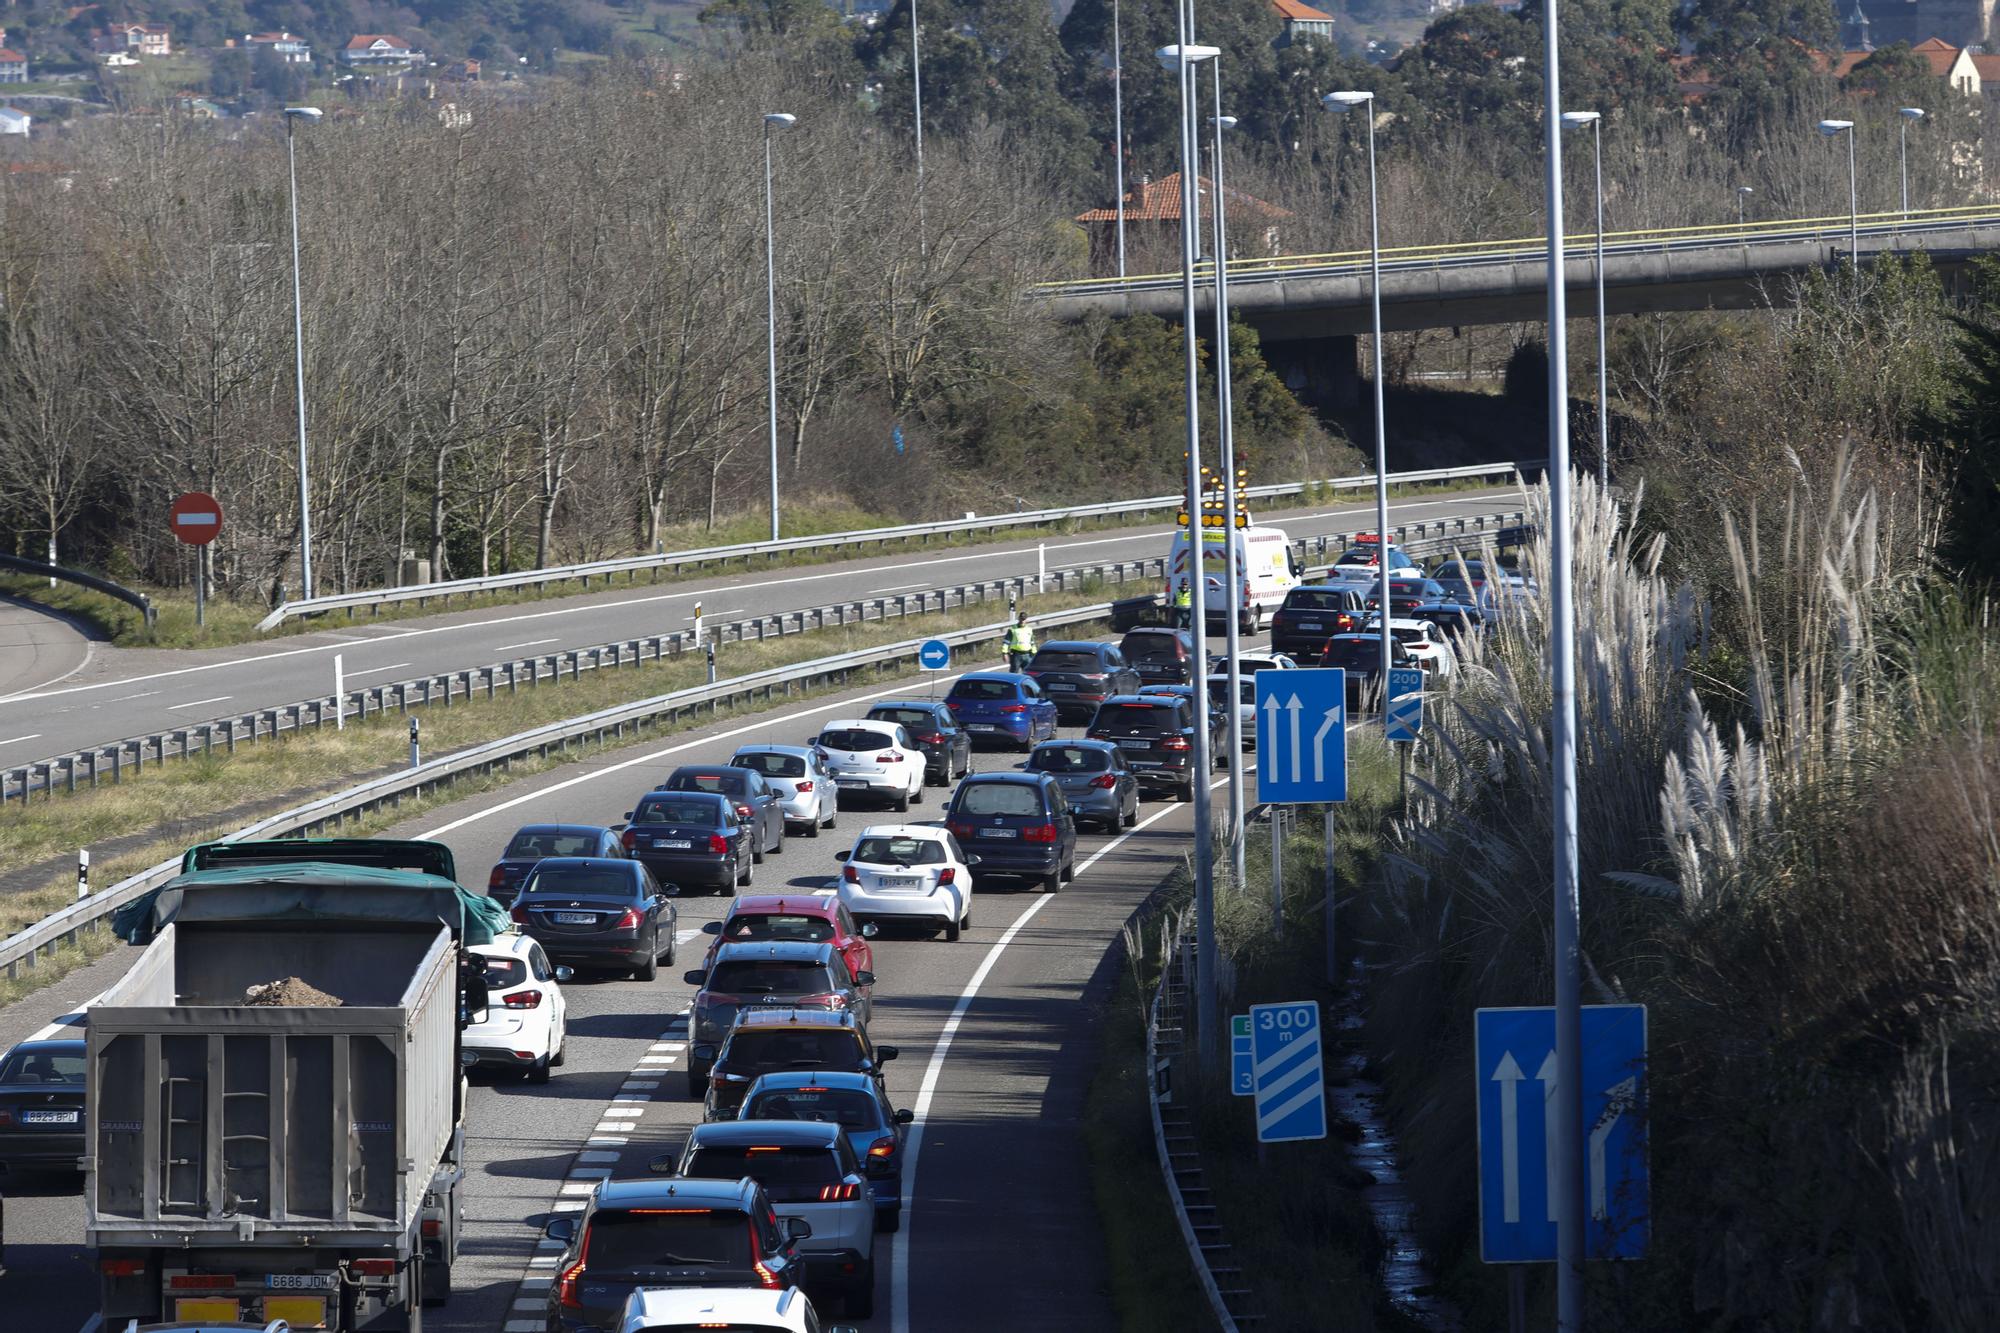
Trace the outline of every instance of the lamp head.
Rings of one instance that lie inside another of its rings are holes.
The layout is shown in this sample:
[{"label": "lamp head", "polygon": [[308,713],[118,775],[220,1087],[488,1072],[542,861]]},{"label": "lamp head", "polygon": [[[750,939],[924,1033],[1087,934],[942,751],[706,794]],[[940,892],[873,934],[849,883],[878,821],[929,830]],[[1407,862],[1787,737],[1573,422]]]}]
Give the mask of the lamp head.
[{"label": "lamp head", "polygon": [[1164,70],[1170,73],[1178,73],[1184,65],[1195,65],[1219,57],[1220,49],[1212,46],[1175,44],[1160,48],[1155,55]]},{"label": "lamp head", "polygon": [[1927,114],[1924,109],[1915,107],[1903,107],[1898,109],[1898,114],[1908,120],[1921,120]]},{"label": "lamp head", "polygon": [[1820,133],[1826,136],[1831,137],[1852,129],[1855,122],[1847,120],[1824,119],[1818,122],[1817,127]]},{"label": "lamp head", "polygon": [[1370,103],[1374,98],[1373,91],[1337,91],[1326,94],[1322,99],[1322,104],[1327,110],[1339,112]]},{"label": "lamp head", "polygon": [[1739,195],[1745,196],[1755,193],[1754,187],[1745,186],[1737,186],[1736,191]]},{"label": "lamp head", "polygon": [[1565,112],[1561,114],[1560,120],[1564,128],[1572,129],[1594,124],[1600,120],[1600,112],[1594,111],[1581,111]]},{"label": "lamp head", "polygon": [[763,116],[764,123],[768,129],[782,130],[790,128],[795,125],[797,119],[795,115],[784,113],[768,113]]},{"label": "lamp head", "polygon": [[1213,119],[1218,128],[1225,131],[1233,129],[1239,122],[1235,116],[1224,115]]},{"label": "lamp head", "polygon": [[283,115],[289,119],[295,119],[310,122],[317,122],[322,118],[324,113],[321,108],[308,106],[288,106],[283,109]]}]

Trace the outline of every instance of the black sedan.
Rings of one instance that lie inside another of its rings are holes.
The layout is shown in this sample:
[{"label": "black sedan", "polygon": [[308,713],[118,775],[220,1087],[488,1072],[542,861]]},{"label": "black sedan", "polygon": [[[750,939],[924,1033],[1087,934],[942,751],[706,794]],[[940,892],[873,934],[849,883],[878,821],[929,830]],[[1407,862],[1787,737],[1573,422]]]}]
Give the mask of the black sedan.
[{"label": "black sedan", "polygon": [[727,892],[752,884],[755,840],[750,823],[738,817],[734,802],[728,796],[698,791],[662,791],[648,794],[626,817],[628,823],[621,835],[625,854],[647,867],[658,880],[685,888],[708,887]]},{"label": "black sedan", "polygon": [[580,858],[547,858],[537,865],[514,903],[512,917],[530,937],[538,941],[551,960],[582,966],[629,970],[642,982],[655,979],[661,958],[671,965],[676,953],[677,911],[670,895],[679,890],[662,888],[644,864],[624,859]]},{"label": "black sedan", "polygon": [[782,853],[784,849],[785,819],[782,801],[760,772],[727,765],[696,765],[679,767],[657,790],[666,791],[697,791],[727,796],[733,803],[736,816],[753,828],[751,843],[754,861],[761,863],[766,853]]},{"label": "black sedan", "polygon": [[10,1176],[29,1171],[76,1171],[84,1149],[83,1121],[87,1062],[83,1039],[65,1038],[26,1041],[14,1047],[0,1063],[0,1164]]},{"label": "black sedan", "polygon": [[616,858],[624,855],[618,834],[602,826],[547,823],[526,825],[517,830],[490,874],[487,889],[489,896],[504,906],[510,905],[532,868],[542,859],[554,856]]},{"label": "black sedan", "polygon": [[873,704],[865,715],[866,719],[890,722],[903,726],[911,741],[925,754],[926,779],[935,785],[947,785],[970,772],[972,765],[972,735],[962,727],[948,706],[937,700],[887,700]]}]

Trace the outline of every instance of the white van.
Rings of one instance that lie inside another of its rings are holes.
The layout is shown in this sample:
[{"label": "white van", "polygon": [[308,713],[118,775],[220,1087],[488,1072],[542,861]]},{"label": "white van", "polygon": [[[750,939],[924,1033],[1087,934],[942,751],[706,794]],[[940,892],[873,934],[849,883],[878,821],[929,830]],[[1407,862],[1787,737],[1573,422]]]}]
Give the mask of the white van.
[{"label": "white van", "polygon": [[[1264,526],[1241,529],[1203,529],[1204,604],[1207,621],[1223,626],[1229,608],[1235,607],[1243,633],[1256,633],[1283,602],[1287,592],[1302,581],[1286,532]],[[1177,593],[1188,584],[1187,534],[1184,528],[1175,530],[1165,599],[1171,607]],[[1224,594],[1226,552],[1233,550],[1239,572],[1233,590]]]}]

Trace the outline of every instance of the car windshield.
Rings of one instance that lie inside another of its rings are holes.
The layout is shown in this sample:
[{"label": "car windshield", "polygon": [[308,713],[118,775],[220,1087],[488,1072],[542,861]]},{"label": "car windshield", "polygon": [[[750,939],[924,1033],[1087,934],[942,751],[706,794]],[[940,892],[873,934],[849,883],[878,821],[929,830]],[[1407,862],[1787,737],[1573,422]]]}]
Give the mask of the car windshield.
[{"label": "car windshield", "polygon": [[515,835],[503,854],[505,858],[520,859],[562,856],[588,856],[598,851],[598,835],[594,832],[571,832],[522,830]]},{"label": "car windshield", "polygon": [[878,731],[858,728],[829,729],[820,735],[819,744],[828,749],[846,752],[874,751],[893,747],[895,741],[891,735]]},{"label": "car windshield", "polygon": [[860,1048],[853,1033],[838,1029],[772,1027],[741,1030],[733,1034],[722,1057],[732,1072],[741,1073],[817,1067],[853,1070],[859,1062]]},{"label": "car windshield", "polygon": [[1127,657],[1136,661],[1151,662],[1180,660],[1183,655],[1179,639],[1164,636],[1149,635],[1125,641],[1122,650]]},{"label": "car windshield", "polygon": [[1469,600],[1475,595],[1470,583],[1458,578],[1447,577],[1436,580],[1445,595],[1455,600]]},{"label": "car windshield", "polygon": [[589,1272],[602,1274],[667,1267],[711,1267],[749,1271],[752,1258],[749,1219],[738,1209],[661,1209],[627,1212],[611,1209],[600,1211],[591,1219],[584,1248]]},{"label": "car windshield", "polygon": [[690,1154],[682,1172],[686,1177],[699,1179],[736,1180],[749,1176],[763,1185],[773,1202],[817,1201],[825,1186],[841,1183],[842,1174],[836,1155],[825,1146],[805,1144],[739,1144],[698,1145]]},{"label": "car windshield", "polygon": [[1406,645],[1416,643],[1424,643],[1430,641],[1422,629],[1416,627],[1392,626],[1391,632],[1395,639]]},{"label": "car windshield", "polygon": [[662,825],[668,824],[713,827],[721,823],[719,816],[723,807],[717,802],[693,800],[651,800],[644,802],[634,813],[633,824]]},{"label": "car windshield", "polygon": [[732,766],[751,769],[768,777],[791,778],[803,776],[806,771],[806,763],[802,756],[765,752],[739,753],[732,761]]},{"label": "car windshield", "polygon": [[880,1116],[875,1098],[860,1090],[822,1087],[771,1089],[748,1099],[739,1119],[796,1120],[836,1123],[847,1129],[867,1129],[880,1127]]},{"label": "car windshield", "polygon": [[670,778],[667,787],[672,790],[693,790],[734,795],[743,792],[747,779],[741,773],[711,772],[677,773]]},{"label": "car windshield", "polygon": [[825,993],[833,988],[823,964],[784,959],[735,959],[720,961],[712,970],[705,988],[713,992],[794,995]]},{"label": "car windshield", "polygon": [[850,862],[895,865],[941,865],[949,859],[940,840],[907,836],[876,836],[861,838],[849,858]]},{"label": "car windshield", "polygon": [[[1219,679],[1211,678],[1208,683],[1211,701],[1220,707],[1227,701],[1227,678]],[[1248,676],[1241,676],[1239,682],[1239,701],[1244,704],[1254,704],[1256,687],[1254,679]]]},{"label": "car windshield", "polygon": [[86,1061],[82,1050],[59,1050],[42,1047],[14,1051],[0,1068],[0,1084],[83,1085],[85,1081]]},{"label": "car windshield", "polygon": [[1295,589],[1287,595],[1283,610],[1342,610],[1348,607],[1351,594],[1344,589]]},{"label": "car windshield", "polygon": [[1381,650],[1379,636],[1370,636],[1365,638],[1342,637],[1331,640],[1326,647],[1325,665],[1370,673],[1379,668]]},{"label": "car windshield", "polygon": [[1030,664],[1030,671],[1065,671],[1098,672],[1102,670],[1101,662],[1095,654],[1076,650],[1057,650],[1045,649],[1036,654]]},{"label": "car windshield", "polygon": [[1109,757],[1105,752],[1087,747],[1054,745],[1045,745],[1037,748],[1030,758],[1027,765],[1030,770],[1055,773],[1082,773],[1103,771],[1109,767]]},{"label": "car windshield", "polygon": [[871,710],[870,716],[910,728],[927,731],[934,730],[938,724],[936,718],[927,710],[912,708],[878,708]]},{"label": "car windshield", "polygon": [[483,975],[486,986],[495,989],[508,988],[522,984],[527,976],[525,963],[517,958],[480,954],[480,960],[483,966]]},{"label": "car windshield", "polygon": [[797,914],[752,912],[732,916],[722,930],[722,937],[728,941],[782,940],[787,941],[824,942],[834,937],[833,923],[824,917]]},{"label": "car windshield", "polygon": [[1172,704],[1134,704],[1111,704],[1100,710],[1093,727],[1116,735],[1144,733],[1149,734],[1180,730],[1182,725],[1180,709]]},{"label": "car windshield", "polygon": [[609,866],[539,866],[531,875],[525,887],[526,893],[559,895],[568,894],[593,895],[602,897],[633,898],[640,896],[639,881],[624,864]]},{"label": "car windshield", "polygon": [[1036,788],[1017,783],[987,782],[963,784],[959,790],[956,813],[963,816],[1015,816],[1038,817],[1043,814],[1040,792]]},{"label": "car windshield", "polygon": [[1017,696],[1017,685],[1011,681],[962,679],[953,686],[949,697],[963,699],[986,700],[1014,700]]}]

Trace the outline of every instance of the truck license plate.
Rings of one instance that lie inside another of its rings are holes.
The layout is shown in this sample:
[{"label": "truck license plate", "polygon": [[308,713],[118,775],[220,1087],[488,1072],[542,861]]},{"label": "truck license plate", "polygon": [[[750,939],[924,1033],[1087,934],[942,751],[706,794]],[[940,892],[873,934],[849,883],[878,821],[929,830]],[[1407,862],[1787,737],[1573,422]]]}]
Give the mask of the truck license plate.
[{"label": "truck license plate", "polygon": [[553,919],[557,924],[576,925],[594,925],[596,921],[596,914],[587,912],[558,912],[553,913]]},{"label": "truck license plate", "polygon": [[338,1276],[332,1273],[316,1274],[268,1274],[264,1282],[268,1290],[333,1290],[337,1288]]}]

